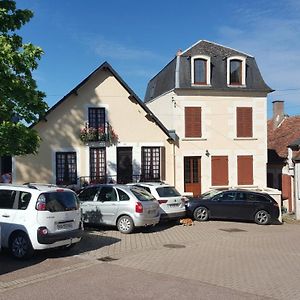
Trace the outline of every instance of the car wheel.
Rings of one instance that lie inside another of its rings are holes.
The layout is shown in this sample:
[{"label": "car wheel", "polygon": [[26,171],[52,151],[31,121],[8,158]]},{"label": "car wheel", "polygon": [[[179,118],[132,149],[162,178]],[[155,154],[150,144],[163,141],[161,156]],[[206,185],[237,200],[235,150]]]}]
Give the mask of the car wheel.
[{"label": "car wheel", "polygon": [[209,213],[207,208],[205,207],[199,207],[195,209],[193,215],[195,220],[200,221],[207,221],[209,216]]},{"label": "car wheel", "polygon": [[264,210],[262,210],[258,211],[255,215],[255,223],[256,223],[260,225],[264,225],[269,224],[270,220],[270,216],[268,212]]},{"label": "car wheel", "polygon": [[18,233],[13,234],[11,238],[10,237],[9,249],[11,254],[16,258],[21,259],[25,259],[29,258],[33,255],[34,251],[33,249],[30,241],[28,235],[22,232],[18,232]]},{"label": "car wheel", "polygon": [[117,222],[117,226],[118,230],[122,233],[128,234],[132,232],[134,228],[134,224],[132,218],[128,216],[123,216],[119,218]]}]

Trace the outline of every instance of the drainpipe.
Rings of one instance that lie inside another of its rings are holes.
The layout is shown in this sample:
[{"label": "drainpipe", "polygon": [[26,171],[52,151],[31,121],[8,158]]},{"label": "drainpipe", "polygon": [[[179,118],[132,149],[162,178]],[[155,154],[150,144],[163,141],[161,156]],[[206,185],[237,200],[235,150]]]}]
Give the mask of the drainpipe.
[{"label": "drainpipe", "polygon": [[173,172],[174,184],[173,184],[175,188],[176,186],[176,150],[175,143],[173,143]]},{"label": "drainpipe", "polygon": [[179,88],[180,86],[179,76],[180,72],[180,57],[182,53],[182,51],[183,50],[179,49],[176,54],[176,60],[175,77],[175,89]]}]

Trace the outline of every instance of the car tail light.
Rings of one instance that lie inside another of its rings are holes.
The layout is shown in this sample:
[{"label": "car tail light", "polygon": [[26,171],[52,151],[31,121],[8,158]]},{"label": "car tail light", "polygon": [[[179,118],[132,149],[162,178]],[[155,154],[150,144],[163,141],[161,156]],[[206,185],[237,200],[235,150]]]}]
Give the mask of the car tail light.
[{"label": "car tail light", "polygon": [[64,189],[56,189],[56,192],[64,192]]},{"label": "car tail light", "polygon": [[46,200],[44,195],[40,195],[37,200],[36,205],[36,210],[41,211],[45,211],[46,209]]},{"label": "car tail light", "polygon": [[38,230],[38,235],[43,236],[47,235],[48,234],[48,230],[47,227],[39,227]]},{"label": "car tail light", "polygon": [[168,200],[166,200],[158,199],[159,204],[163,204],[168,202]]},{"label": "car tail light", "polygon": [[135,211],[138,213],[143,213],[143,208],[142,203],[138,202],[137,202],[135,207]]}]

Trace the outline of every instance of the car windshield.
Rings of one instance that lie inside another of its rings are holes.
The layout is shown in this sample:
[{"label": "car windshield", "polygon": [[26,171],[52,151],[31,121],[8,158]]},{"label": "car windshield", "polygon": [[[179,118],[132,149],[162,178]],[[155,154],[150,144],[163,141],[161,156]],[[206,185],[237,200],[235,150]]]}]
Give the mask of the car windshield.
[{"label": "car windshield", "polygon": [[151,201],[155,200],[155,199],[152,194],[151,194],[145,190],[141,188],[131,188],[130,190],[139,201]]},{"label": "car windshield", "polygon": [[207,199],[211,198],[216,195],[221,193],[223,191],[217,190],[213,190],[209,191],[205,193],[201,194],[200,198],[203,199]]},{"label": "car windshield", "polygon": [[171,187],[171,186],[169,187],[160,187],[156,189],[159,196],[162,197],[176,197],[181,196],[179,192],[174,188],[176,187]]},{"label": "car windshield", "polygon": [[42,194],[45,198],[46,202],[46,209],[51,212],[65,211],[74,210],[78,209],[79,202],[77,197],[75,193],[66,191],[67,192],[50,192]]}]

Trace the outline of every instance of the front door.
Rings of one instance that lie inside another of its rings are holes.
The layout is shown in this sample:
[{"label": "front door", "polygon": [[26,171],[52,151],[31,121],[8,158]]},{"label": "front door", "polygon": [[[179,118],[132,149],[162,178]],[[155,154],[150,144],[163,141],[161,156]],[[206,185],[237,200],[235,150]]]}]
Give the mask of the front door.
[{"label": "front door", "polygon": [[117,150],[117,182],[121,184],[125,184],[131,182],[132,182],[132,148],[130,147],[118,147]]},{"label": "front door", "polygon": [[201,157],[191,156],[193,157],[184,157],[184,191],[187,192],[192,192],[194,197],[195,196],[199,196],[201,193]]}]

